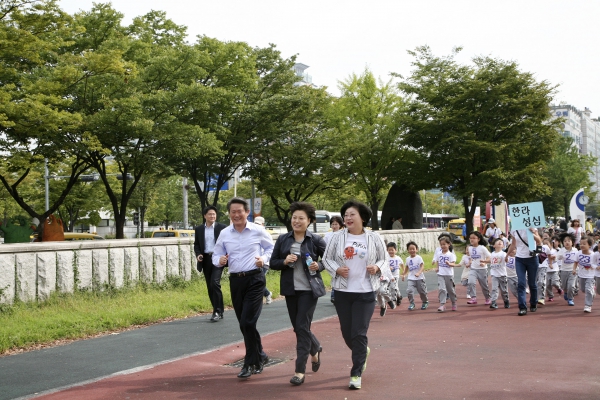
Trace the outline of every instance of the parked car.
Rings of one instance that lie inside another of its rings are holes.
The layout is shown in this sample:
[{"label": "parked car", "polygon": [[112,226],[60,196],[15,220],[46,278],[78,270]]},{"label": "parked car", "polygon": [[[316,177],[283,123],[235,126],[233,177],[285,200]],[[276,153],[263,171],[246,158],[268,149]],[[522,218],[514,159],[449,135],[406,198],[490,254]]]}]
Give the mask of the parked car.
[{"label": "parked car", "polygon": [[151,237],[154,238],[164,238],[185,237],[194,237],[195,235],[195,231],[193,230],[178,230],[171,229],[167,230],[159,230],[153,231]]}]

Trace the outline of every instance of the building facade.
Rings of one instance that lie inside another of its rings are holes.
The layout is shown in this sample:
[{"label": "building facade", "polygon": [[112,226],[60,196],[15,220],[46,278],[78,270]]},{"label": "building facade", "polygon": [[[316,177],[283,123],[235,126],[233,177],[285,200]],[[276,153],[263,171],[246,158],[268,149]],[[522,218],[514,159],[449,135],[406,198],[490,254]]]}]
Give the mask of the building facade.
[{"label": "building facade", "polygon": [[[550,106],[553,117],[558,118],[564,118],[561,134],[564,136],[573,138],[574,145],[578,147],[580,154],[585,154],[595,157],[600,160],[600,118],[592,118],[591,111],[587,107],[582,111],[571,105],[562,104],[560,105],[552,105]],[[590,174],[590,179],[592,182],[592,190],[597,193],[595,201],[600,201],[600,166],[597,161]]]}]

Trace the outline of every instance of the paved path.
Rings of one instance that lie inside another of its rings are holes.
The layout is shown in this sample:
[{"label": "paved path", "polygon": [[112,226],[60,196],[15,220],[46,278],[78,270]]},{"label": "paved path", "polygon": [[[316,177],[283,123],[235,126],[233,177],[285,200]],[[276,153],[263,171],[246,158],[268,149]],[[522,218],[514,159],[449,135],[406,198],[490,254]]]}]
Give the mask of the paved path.
[{"label": "paved path", "polygon": [[[576,298],[576,307],[568,307],[562,299],[524,317],[517,317],[517,308],[490,310],[486,305],[466,306],[464,287],[458,286],[460,299],[458,312],[437,313],[437,292],[430,293],[431,306],[427,311],[407,311],[405,302],[382,318],[376,308],[369,332],[369,342],[372,350],[361,391],[349,391],[347,387],[350,364],[350,352],[342,342],[337,319],[326,297],[317,308],[319,321],[312,326],[323,347],[321,371],[307,374],[305,385],[293,388],[288,382],[294,371],[295,340],[287,319],[284,302],[275,302],[264,310],[261,320],[265,349],[270,357],[285,360],[244,382],[235,377],[239,369],[227,365],[243,357],[243,344],[234,341],[241,339],[233,314],[220,325],[206,322],[207,317],[195,318],[46,350],[0,359],[0,398],[11,398],[33,394],[31,384],[40,376],[46,377],[37,392],[50,390],[122,371],[126,373],[42,396],[43,399],[214,399],[256,398],[265,399],[312,399],[326,396],[332,399],[384,398],[421,399],[600,399],[600,356],[594,347],[598,336],[596,327],[600,320],[599,310],[587,315],[582,312],[581,295]],[[150,362],[126,363],[127,358],[153,358],[155,366],[138,368]],[[217,327],[221,341],[205,345],[201,335],[213,337]],[[134,342],[147,342],[140,348],[129,348],[135,333]],[[434,286],[435,276],[428,274],[429,287]],[[11,359],[18,372],[7,371]],[[79,347],[85,343],[88,347],[78,356]],[[31,369],[20,376],[23,367]],[[176,361],[160,363],[178,357]],[[187,341],[187,347],[178,340]]]}]

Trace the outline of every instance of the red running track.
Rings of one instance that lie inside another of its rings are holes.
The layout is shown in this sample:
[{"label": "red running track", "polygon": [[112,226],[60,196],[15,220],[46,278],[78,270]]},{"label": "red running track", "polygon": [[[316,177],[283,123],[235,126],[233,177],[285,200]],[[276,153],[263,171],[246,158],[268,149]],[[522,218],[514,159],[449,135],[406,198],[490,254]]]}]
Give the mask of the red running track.
[{"label": "red running track", "polygon": [[243,357],[243,343],[238,343],[203,354],[155,366],[145,370],[112,377],[40,397],[46,399],[321,399],[562,399],[600,399],[600,353],[595,348],[600,341],[600,304],[591,314],[583,313],[582,295],[576,296],[576,307],[569,307],[562,298],[522,317],[517,316],[516,299],[511,297],[512,308],[493,310],[483,304],[467,306],[464,287],[457,287],[460,298],[458,312],[437,313],[437,292],[430,293],[430,307],[425,311],[408,311],[405,303],[382,318],[376,308],[369,331],[370,358],[362,380],[362,390],[349,391],[350,352],[342,341],[337,317],[313,323],[313,330],[323,346],[321,369],[316,373],[309,372],[303,385],[296,387],[290,385],[289,380],[294,372],[295,338],[291,329],[262,337],[266,352],[271,358],[284,358],[286,362],[266,368],[263,373],[242,382],[236,376],[240,369],[224,366]]}]

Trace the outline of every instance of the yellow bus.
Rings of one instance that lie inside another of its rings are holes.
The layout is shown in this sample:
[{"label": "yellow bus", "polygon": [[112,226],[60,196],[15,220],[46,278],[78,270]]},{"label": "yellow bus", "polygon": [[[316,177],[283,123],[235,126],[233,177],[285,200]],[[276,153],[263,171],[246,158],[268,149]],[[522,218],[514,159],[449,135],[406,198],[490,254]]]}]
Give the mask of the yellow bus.
[{"label": "yellow bus", "polygon": [[463,228],[466,223],[466,222],[465,218],[459,218],[451,220],[450,220],[447,227],[447,231],[457,236],[457,237],[461,237],[466,240],[467,239],[463,237]]}]

